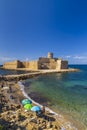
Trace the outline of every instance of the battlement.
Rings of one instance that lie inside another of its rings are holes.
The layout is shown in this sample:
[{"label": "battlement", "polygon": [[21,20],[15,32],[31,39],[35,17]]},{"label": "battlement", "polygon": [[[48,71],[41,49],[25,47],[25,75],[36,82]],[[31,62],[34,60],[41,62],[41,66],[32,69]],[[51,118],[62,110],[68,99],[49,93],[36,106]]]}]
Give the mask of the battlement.
[{"label": "battlement", "polygon": [[3,68],[7,69],[11,69],[24,68],[29,68],[31,70],[48,69],[59,69],[57,70],[63,69],[67,69],[68,67],[68,61],[60,59],[61,58],[53,58],[53,53],[50,53],[49,51],[47,59],[46,57],[39,57],[39,59],[38,60],[30,61],[25,61],[23,62],[18,60],[16,61],[8,62],[4,63]]}]

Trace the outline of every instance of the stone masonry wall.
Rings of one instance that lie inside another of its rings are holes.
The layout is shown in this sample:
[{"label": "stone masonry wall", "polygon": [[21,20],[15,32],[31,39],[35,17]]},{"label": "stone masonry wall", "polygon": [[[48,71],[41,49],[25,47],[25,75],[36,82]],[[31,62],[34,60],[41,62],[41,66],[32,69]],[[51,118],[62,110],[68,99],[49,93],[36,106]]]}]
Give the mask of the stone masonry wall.
[{"label": "stone masonry wall", "polygon": [[29,64],[28,68],[32,70],[38,70],[39,66],[38,65],[38,61],[30,61]]},{"label": "stone masonry wall", "polygon": [[52,58],[40,57],[39,60],[33,61],[28,61],[30,62],[26,61],[22,62],[18,60],[16,61],[10,62],[6,62],[3,66],[3,68],[8,69],[25,68],[29,68],[31,70],[46,69],[59,69],[57,70],[63,69],[67,69],[68,67],[68,61],[63,61],[62,59],[56,58]]},{"label": "stone masonry wall", "polygon": [[15,69],[20,67],[21,66],[21,62],[19,61],[14,61],[12,62],[7,62],[2,66],[6,69]]},{"label": "stone masonry wall", "polygon": [[45,58],[39,58],[39,69],[56,69],[56,63],[55,59]]},{"label": "stone masonry wall", "polygon": [[29,62],[24,62],[26,61],[22,62],[22,68],[29,68]]},{"label": "stone masonry wall", "polygon": [[68,67],[68,61],[61,61],[61,69],[67,69]]},{"label": "stone masonry wall", "polygon": [[68,61],[57,60],[56,69],[60,70],[61,69],[67,69],[68,67]]}]

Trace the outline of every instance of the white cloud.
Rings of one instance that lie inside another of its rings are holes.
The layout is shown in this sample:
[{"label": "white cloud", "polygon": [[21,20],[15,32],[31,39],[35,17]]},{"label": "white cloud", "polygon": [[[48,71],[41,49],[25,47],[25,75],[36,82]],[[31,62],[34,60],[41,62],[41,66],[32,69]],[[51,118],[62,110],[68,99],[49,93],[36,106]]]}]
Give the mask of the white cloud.
[{"label": "white cloud", "polygon": [[87,64],[87,53],[83,54],[79,54],[73,55],[67,55],[63,56],[62,55],[63,59],[68,60],[69,63],[74,64],[74,63],[77,64]]},{"label": "white cloud", "polygon": [[0,64],[3,64],[4,62],[13,61],[11,60],[16,60],[16,58],[6,57],[0,57]]},{"label": "white cloud", "polygon": [[29,60],[28,56],[26,59],[25,57],[26,61],[30,61]]},{"label": "white cloud", "polygon": [[69,55],[65,56],[65,58],[72,58],[70,57],[72,56]]},{"label": "white cloud", "polygon": [[87,59],[87,56],[75,56],[72,58],[80,60],[83,59]]}]

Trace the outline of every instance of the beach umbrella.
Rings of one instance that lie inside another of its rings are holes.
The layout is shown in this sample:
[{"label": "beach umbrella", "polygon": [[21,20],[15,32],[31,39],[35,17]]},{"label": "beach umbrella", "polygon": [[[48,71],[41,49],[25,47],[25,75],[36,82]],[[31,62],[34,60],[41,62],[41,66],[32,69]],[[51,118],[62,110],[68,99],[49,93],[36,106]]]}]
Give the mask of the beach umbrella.
[{"label": "beach umbrella", "polygon": [[32,101],[28,99],[23,99],[22,102],[23,105],[30,104],[32,103]]},{"label": "beach umbrella", "polygon": [[38,106],[33,106],[31,109],[31,110],[37,112],[35,111],[40,111],[42,109]]},{"label": "beach umbrella", "polygon": [[27,110],[31,110],[32,106],[33,108],[32,104],[28,104],[24,105],[24,108]]}]

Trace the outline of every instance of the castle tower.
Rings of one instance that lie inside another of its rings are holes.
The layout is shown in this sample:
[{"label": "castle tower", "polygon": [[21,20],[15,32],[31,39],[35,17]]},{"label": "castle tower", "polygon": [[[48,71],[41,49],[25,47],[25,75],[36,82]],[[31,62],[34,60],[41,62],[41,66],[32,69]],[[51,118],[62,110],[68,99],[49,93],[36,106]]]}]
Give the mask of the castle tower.
[{"label": "castle tower", "polygon": [[48,58],[53,58],[53,53],[49,52],[48,53]]}]

